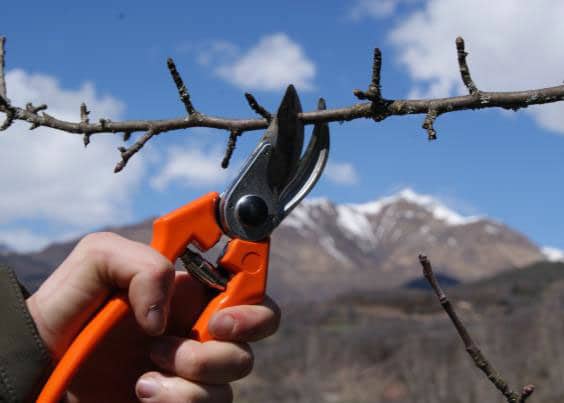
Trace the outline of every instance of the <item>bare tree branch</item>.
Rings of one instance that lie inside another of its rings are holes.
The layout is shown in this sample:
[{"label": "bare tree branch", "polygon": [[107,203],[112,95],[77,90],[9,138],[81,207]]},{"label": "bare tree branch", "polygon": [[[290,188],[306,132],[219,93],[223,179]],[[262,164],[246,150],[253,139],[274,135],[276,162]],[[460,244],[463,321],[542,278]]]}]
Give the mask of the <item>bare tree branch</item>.
[{"label": "bare tree branch", "polygon": [[419,260],[422,266],[424,276],[433,289],[438,298],[441,305],[451,320],[465,346],[466,350],[476,366],[485,373],[487,377],[502,394],[506,399],[508,403],[525,403],[534,391],[534,385],[526,385],[519,394],[510,389],[507,383],[489,362],[475,343],[468,332],[466,328],[459,318],[448,298],[440,286],[436,278],[432,269],[431,263],[426,255],[419,255]]},{"label": "bare tree branch", "polygon": [[[355,95],[370,102],[355,104],[341,108],[303,112],[299,116],[304,124],[311,124],[336,121],[340,122],[363,118],[369,118],[379,122],[389,117],[413,114],[425,114],[424,126],[429,138],[436,138],[434,124],[437,117],[443,114],[463,110],[472,110],[498,107],[515,110],[529,106],[560,101],[564,99],[564,85],[539,89],[508,92],[495,92],[479,91],[471,79],[466,59],[463,40],[457,37],[457,52],[462,79],[469,90],[470,95],[433,99],[403,99],[389,100],[381,97],[380,75],[382,56],[379,49],[374,50],[371,81],[366,92],[355,89]],[[205,127],[225,130],[231,133],[235,131],[241,134],[247,131],[259,130],[268,127],[270,113],[257,103],[253,108],[263,119],[232,119],[207,115],[196,111],[192,103],[188,92],[172,60],[168,59],[167,64],[188,115],[164,120],[134,120],[114,122],[102,118],[99,122],[71,122],[58,119],[43,112],[13,106],[7,98],[0,96],[0,111],[6,114],[5,121],[0,130],[7,129],[16,119],[31,123],[31,128],[46,127],[89,137],[99,133],[123,133],[127,140],[132,133],[145,132],[141,139],[127,150],[126,157],[116,167],[117,171],[121,170],[132,156],[153,136],[166,132],[196,127]],[[4,72],[0,69],[0,82],[5,82]]]}]

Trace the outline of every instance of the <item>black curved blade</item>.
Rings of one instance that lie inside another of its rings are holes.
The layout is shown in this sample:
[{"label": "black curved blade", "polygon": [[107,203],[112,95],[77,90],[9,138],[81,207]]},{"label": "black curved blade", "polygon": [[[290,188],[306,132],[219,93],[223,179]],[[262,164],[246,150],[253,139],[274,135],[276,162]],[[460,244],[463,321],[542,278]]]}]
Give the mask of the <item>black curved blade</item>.
[{"label": "black curved blade", "polygon": [[[320,177],[325,167],[329,155],[330,141],[329,127],[327,123],[320,123],[315,125],[307,149],[298,164],[295,174],[282,193],[281,200],[283,207],[283,218],[289,214],[312,189],[315,185]],[[318,110],[324,110],[326,107],[324,99],[320,98],[318,104]]]},{"label": "black curved blade", "polygon": [[273,155],[268,168],[268,179],[272,188],[280,190],[284,188],[294,175],[299,162],[304,140],[304,124],[298,119],[298,115],[302,110],[298,95],[293,85],[289,85],[279,107],[277,114],[263,138],[269,141],[273,146],[274,150]]}]

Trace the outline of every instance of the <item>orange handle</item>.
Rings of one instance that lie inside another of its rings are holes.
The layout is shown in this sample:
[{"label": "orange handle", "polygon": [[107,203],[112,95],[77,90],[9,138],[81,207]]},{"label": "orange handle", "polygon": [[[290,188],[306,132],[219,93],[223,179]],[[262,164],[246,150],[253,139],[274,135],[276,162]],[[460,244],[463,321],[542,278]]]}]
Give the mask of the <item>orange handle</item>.
[{"label": "orange handle", "polygon": [[[222,232],[216,221],[215,210],[219,197],[218,193],[214,192],[206,195],[156,220],[153,229],[153,238],[151,246],[173,262],[189,243],[194,243],[204,250],[208,249],[218,242]],[[120,320],[128,314],[130,308],[126,296],[115,296],[101,309],[80,333],[60,360],[37,399],[37,403],[58,403],[73,377],[81,365],[104,337]]]},{"label": "orange handle", "polygon": [[238,305],[257,304],[263,301],[266,289],[270,239],[259,242],[251,242],[238,239],[230,241],[223,256],[218,263],[234,275],[227,284],[227,289],[211,300],[193,327],[191,337],[202,342],[207,341],[213,338],[208,329],[209,322],[213,314],[220,309]]},{"label": "orange handle", "polygon": [[[208,330],[208,324],[213,314],[220,309],[237,305],[261,303],[265,295],[270,241],[252,242],[235,239],[230,241],[223,256],[218,263],[233,274],[225,291],[213,298],[200,316],[193,328],[191,336],[198,341],[207,341],[213,338]],[[217,243],[222,232],[215,219],[215,209],[218,199],[218,195],[212,193],[173,212],[156,220],[153,227],[153,240],[151,245],[169,259],[174,262],[186,247],[188,243],[195,243],[201,250],[205,251]],[[189,227],[194,228],[194,232],[189,235],[187,240],[186,234],[178,230]]]},{"label": "orange handle", "polygon": [[[236,305],[261,303],[265,295],[270,241],[252,242],[235,239],[230,241],[219,264],[233,274],[225,290],[210,301],[192,329],[192,336],[199,341],[205,341],[213,339],[207,328],[211,317],[217,310]],[[196,245],[203,251],[207,250],[217,243],[222,233],[216,221],[216,206],[220,196],[216,193],[210,193],[156,220],[153,225],[153,238],[150,245],[174,263],[190,242]],[[125,296],[119,295],[112,298],[95,316],[80,333],[61,359],[45,385],[37,400],[38,403],[58,403],[73,377],[86,359],[108,332],[131,310]]]},{"label": "orange handle", "polygon": [[130,308],[126,296],[116,296],[111,299],[96,315],[92,321],[85,327],[73,342],[55,368],[41,392],[37,400],[38,403],[56,403],[60,401],[69,384],[81,365],[111,328],[127,315]]}]

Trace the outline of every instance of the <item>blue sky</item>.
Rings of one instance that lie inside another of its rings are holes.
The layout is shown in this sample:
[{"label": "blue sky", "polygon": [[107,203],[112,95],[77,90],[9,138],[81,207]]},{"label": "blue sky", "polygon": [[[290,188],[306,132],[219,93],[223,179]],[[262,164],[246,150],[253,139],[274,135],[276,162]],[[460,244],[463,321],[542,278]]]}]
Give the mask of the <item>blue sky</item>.
[{"label": "blue sky", "polygon": [[[274,111],[288,82],[296,83],[305,109],[312,109],[319,95],[325,97],[329,107],[342,107],[356,102],[351,89],[367,87],[373,46],[383,49],[382,82],[384,97],[395,98],[457,95],[463,92],[457,70],[454,40],[458,34],[465,36],[473,78],[481,89],[511,90],[557,85],[563,81],[564,59],[560,44],[564,29],[557,23],[564,15],[564,7],[547,0],[531,3],[475,1],[471,6],[461,0],[354,0],[346,1],[227,2],[141,2],[125,1],[8,3],[0,16],[0,34],[7,36],[8,97],[17,102],[49,103],[51,114],[77,120],[79,104],[85,99],[95,116],[119,119],[178,117],[185,112],[164,63],[172,55],[191,92],[195,107],[207,114],[237,117],[253,117],[242,94],[249,89],[264,106]],[[441,116],[435,125],[440,139],[429,144],[421,127],[423,116],[390,118],[378,124],[368,120],[332,125],[331,166],[312,196],[326,196],[338,203],[369,201],[407,187],[436,197],[463,214],[486,214],[528,235],[536,243],[564,249],[564,221],[561,211],[564,199],[564,105],[558,104],[512,113],[495,110],[456,113]],[[165,134],[156,138],[118,176],[111,173],[118,158],[119,138],[95,136],[86,151],[79,136],[41,131],[28,133],[25,125],[16,125],[0,137],[0,182],[4,197],[0,204],[0,240],[22,249],[36,248],[52,240],[62,239],[102,227],[122,224],[165,213],[210,190],[222,190],[234,171],[222,172],[219,166],[226,136],[224,132],[202,129]],[[260,132],[243,135],[234,157],[234,168],[255,145]],[[528,34],[537,28],[546,33],[540,38]],[[526,19],[528,30],[521,29]]]}]

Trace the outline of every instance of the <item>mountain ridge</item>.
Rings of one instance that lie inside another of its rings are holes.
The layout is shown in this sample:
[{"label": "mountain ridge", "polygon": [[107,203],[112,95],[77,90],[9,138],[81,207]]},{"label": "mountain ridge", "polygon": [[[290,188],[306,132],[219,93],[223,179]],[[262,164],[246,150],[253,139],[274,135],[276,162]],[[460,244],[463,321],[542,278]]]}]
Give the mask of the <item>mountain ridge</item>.
[{"label": "mountain ridge", "polygon": [[[299,205],[273,233],[269,277],[269,292],[282,301],[322,299],[357,290],[380,288],[399,287],[420,276],[417,255],[423,251],[432,258],[437,272],[461,282],[478,280],[512,268],[524,266],[545,259],[542,250],[521,234],[502,223],[483,216],[464,216],[449,208],[433,197],[419,194],[410,189],[405,189],[399,193],[364,204],[336,204],[325,198],[307,199]],[[55,268],[76,245],[76,240],[51,245],[41,251],[28,254],[8,254],[0,257],[0,261],[10,264],[20,271],[24,281],[28,280],[33,290],[48,273],[48,268]],[[152,230],[151,219],[137,224],[107,229],[134,240],[146,243],[150,241]]]}]

